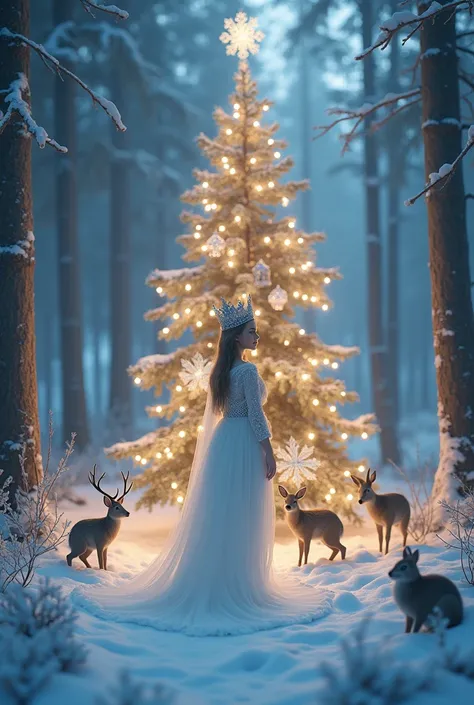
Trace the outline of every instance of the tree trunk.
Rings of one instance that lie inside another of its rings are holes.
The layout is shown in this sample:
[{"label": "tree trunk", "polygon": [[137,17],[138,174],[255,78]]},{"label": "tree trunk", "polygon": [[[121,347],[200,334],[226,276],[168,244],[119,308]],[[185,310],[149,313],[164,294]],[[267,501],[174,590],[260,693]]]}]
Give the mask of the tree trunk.
[{"label": "tree trunk", "polygon": [[[396,455],[390,459],[397,465],[401,465],[400,448],[398,441],[398,434],[400,410],[399,393],[399,230],[401,187],[403,176],[403,152],[400,148],[403,135],[401,128],[402,124],[399,119],[395,117],[389,125],[387,154],[388,160],[388,290],[387,362],[389,410],[391,414],[391,422],[396,440],[396,444],[393,451]],[[390,44],[391,50],[389,76],[389,90],[394,93],[399,93],[400,49],[397,34]],[[397,12],[399,0],[392,0],[392,11]]]},{"label": "tree trunk", "polygon": [[[380,441],[381,459],[383,463],[400,456],[388,398],[387,359],[387,350],[383,324],[382,267],[380,221],[380,189],[378,171],[378,147],[376,135],[369,133],[373,117],[367,117],[365,121],[364,156],[366,199],[367,244],[368,268],[368,323],[373,405],[380,429]],[[375,94],[375,68],[373,52],[367,56],[363,64],[365,102],[373,102]],[[360,0],[359,6],[362,19],[362,32],[363,46],[370,46],[372,39],[373,16],[371,3],[364,0]]]},{"label": "tree trunk", "polygon": [[[462,165],[441,189],[433,188],[426,200],[428,213],[429,259],[431,282],[432,320],[435,352],[440,436],[440,460],[435,480],[434,493],[437,499],[452,499],[457,495],[455,477],[472,486],[474,482],[466,476],[474,467],[474,319],[471,299],[468,242],[466,226],[465,197]],[[455,14],[449,9],[434,20],[425,23],[420,34],[422,59],[421,64],[422,108],[425,172],[427,182],[430,173],[438,171],[443,164],[452,163],[462,148],[462,134],[460,128],[460,99],[457,69]],[[423,12],[430,3],[419,3],[419,11]]]},{"label": "tree trunk", "polygon": [[[76,87],[73,81],[64,79],[58,75],[55,80],[55,136],[57,140],[68,147],[68,155],[56,156],[56,214],[58,245],[58,264],[61,370],[62,414],[62,440],[67,443],[72,433],[76,433],[76,446],[79,450],[85,448],[89,442],[85,391],[84,387],[82,309],[78,233],[77,182],[77,138],[75,104]],[[54,26],[71,21],[74,14],[75,0],[54,0],[53,11]],[[74,70],[74,65],[64,56],[63,63],[69,70]]]},{"label": "tree trunk", "polygon": [[[119,424],[121,433],[132,433],[132,391],[127,369],[131,362],[132,351],[131,320],[131,290],[130,275],[131,259],[130,236],[131,223],[130,167],[126,159],[115,159],[112,153],[110,169],[111,188],[110,203],[110,300],[111,322],[111,352],[110,409],[112,423]],[[118,105],[125,106],[127,98],[119,68],[123,50],[120,40],[114,40],[111,55],[111,96]],[[112,125],[112,144],[114,149],[122,151],[127,149],[128,142],[127,133],[122,134]]]},{"label": "tree trunk", "polygon": [[[16,116],[0,136],[0,420],[0,467],[5,473],[4,477],[13,477],[12,489],[23,486],[20,461],[21,449],[25,448],[25,469],[29,486],[34,486],[42,477],[37,388],[34,303],[34,273],[35,257],[33,229],[31,179],[31,138],[25,137],[21,122]],[[4,39],[0,39],[0,88],[5,89],[21,75],[29,79],[29,49],[25,46],[12,45]],[[29,0],[10,0],[6,3],[0,3],[0,27],[29,36]]]}]

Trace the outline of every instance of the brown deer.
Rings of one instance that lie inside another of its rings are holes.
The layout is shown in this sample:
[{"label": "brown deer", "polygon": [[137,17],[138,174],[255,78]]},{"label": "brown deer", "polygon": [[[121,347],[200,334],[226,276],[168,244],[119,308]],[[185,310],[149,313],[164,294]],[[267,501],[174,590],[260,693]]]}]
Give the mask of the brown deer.
[{"label": "brown deer", "polygon": [[367,504],[368,511],[376,526],[379,540],[379,549],[382,554],[383,548],[383,529],[385,526],[385,554],[388,553],[391,536],[392,525],[399,525],[403,538],[403,545],[405,548],[407,540],[408,528],[410,517],[410,506],[408,501],[404,495],[395,493],[380,494],[376,494],[372,487],[376,477],[376,471],[371,472],[369,467],[365,481],[358,477],[351,475],[351,479],[359,487],[359,504]]},{"label": "brown deer", "polygon": [[341,544],[340,539],[343,534],[343,525],[340,519],[334,512],[324,509],[302,510],[297,503],[302,499],[306,492],[306,487],[300,488],[296,494],[289,494],[284,486],[279,485],[278,488],[281,495],[285,500],[285,510],[288,526],[299,541],[299,559],[298,566],[301,566],[304,551],[304,564],[307,564],[309,551],[312,538],[319,538],[327,547],[333,549],[329,560],[333,561],[340,550],[341,559],[345,559],[346,547]]},{"label": "brown deer", "polygon": [[122,495],[117,498],[119,492],[118,488],[113,497],[101,489],[100,482],[106,476],[104,472],[97,481],[95,476],[96,464],[89,476],[89,483],[104,496],[104,503],[108,510],[107,514],[104,518],[87,519],[77,522],[72,528],[69,535],[69,544],[71,551],[66,558],[70,567],[74,558],[79,557],[87,568],[92,568],[87,559],[94,550],[96,550],[100,569],[107,570],[107,551],[108,547],[116,537],[120,529],[120,522],[122,518],[129,517],[130,513],[122,506],[124,498],[132,488],[133,482],[127,487],[129,472],[125,475],[121,472],[124,486]]}]

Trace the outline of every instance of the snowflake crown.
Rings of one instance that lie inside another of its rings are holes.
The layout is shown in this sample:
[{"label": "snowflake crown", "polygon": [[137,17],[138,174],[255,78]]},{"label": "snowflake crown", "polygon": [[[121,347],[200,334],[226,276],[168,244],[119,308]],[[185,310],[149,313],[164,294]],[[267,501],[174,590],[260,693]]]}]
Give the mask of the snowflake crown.
[{"label": "snowflake crown", "polygon": [[237,306],[235,306],[221,297],[222,305],[220,309],[213,305],[213,309],[218,319],[222,331],[237,327],[252,320],[254,316],[252,305],[251,296],[249,295],[247,299],[247,305],[245,306],[243,302],[239,300]]}]

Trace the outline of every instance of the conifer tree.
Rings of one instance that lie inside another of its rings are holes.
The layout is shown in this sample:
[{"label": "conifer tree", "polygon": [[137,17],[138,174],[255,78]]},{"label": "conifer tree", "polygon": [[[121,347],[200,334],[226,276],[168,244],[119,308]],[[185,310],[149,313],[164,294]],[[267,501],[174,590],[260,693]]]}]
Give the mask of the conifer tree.
[{"label": "conifer tree", "polygon": [[[358,349],[324,344],[315,334],[308,334],[295,320],[293,304],[304,309],[316,307],[325,312],[332,306],[324,286],[342,277],[336,269],[316,267],[314,245],[324,240],[324,234],[300,231],[295,218],[287,214],[290,202],[309,185],[306,181],[284,181],[294,162],[283,154],[287,144],[277,136],[278,125],[268,120],[273,103],[258,99],[256,86],[245,58],[252,46],[249,39],[243,49],[233,51],[232,28],[247,21],[243,12],[227,25],[231,39],[227,53],[239,53],[241,60],[235,78],[235,92],[230,98],[230,112],[217,108],[214,115],[218,135],[213,139],[201,134],[196,142],[210,164],[209,170],[195,170],[196,185],[182,195],[182,200],[194,208],[181,214],[188,231],[177,239],[185,248],[184,261],[198,264],[177,270],[154,270],[146,281],[166,302],[146,314],[146,319],[165,322],[159,336],[166,340],[179,339],[190,329],[195,341],[166,355],[159,354],[141,358],[129,371],[137,385],[144,389],[154,388],[159,399],[165,386],[169,391],[169,401],[146,409],[150,416],[165,417],[172,422],[133,442],[116,444],[106,452],[116,459],[131,457],[144,468],[135,485],[146,489],[139,503],[149,507],[170,501],[183,502],[206,397],[207,384],[219,331],[212,305],[221,306],[221,297],[234,302],[251,294],[261,339],[258,350],[251,352],[270,393],[265,409],[272,427],[274,446],[280,459],[280,479],[293,488],[304,481],[308,486],[308,499],[350,516],[352,497],[348,475],[365,469],[361,463],[348,460],[347,441],[351,436],[366,438],[375,430],[370,413],[351,421],[341,417],[340,406],[357,400],[357,393],[346,391],[343,381],[330,376],[343,360],[358,353]],[[251,35],[252,18],[247,25]]]}]

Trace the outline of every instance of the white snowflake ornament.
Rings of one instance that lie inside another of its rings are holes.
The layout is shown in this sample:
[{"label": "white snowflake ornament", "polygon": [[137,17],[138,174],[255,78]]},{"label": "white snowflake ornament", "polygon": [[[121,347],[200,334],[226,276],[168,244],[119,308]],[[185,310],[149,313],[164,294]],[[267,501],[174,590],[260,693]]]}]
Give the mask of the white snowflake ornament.
[{"label": "white snowflake ornament", "polygon": [[308,446],[304,446],[300,451],[299,445],[295,439],[291,437],[285,447],[276,449],[275,454],[278,459],[277,466],[280,481],[291,481],[297,486],[299,486],[308,480],[314,480],[316,477],[316,470],[320,465],[319,461],[311,457],[314,449]]},{"label": "white snowflake ornament", "polygon": [[209,384],[210,373],[212,366],[212,362],[204,358],[201,353],[196,353],[191,360],[180,359],[183,369],[179,374],[180,380],[186,385],[193,396],[197,396],[202,391],[207,391]]},{"label": "white snowflake ornament", "polygon": [[226,53],[229,55],[237,55],[241,60],[245,61],[248,57],[250,53],[254,55],[258,53],[259,47],[258,43],[262,41],[264,37],[263,31],[257,29],[258,19],[254,17],[248,19],[246,13],[241,11],[237,13],[235,20],[228,18],[224,20],[224,26],[227,31],[223,32],[219,38],[222,43],[226,45]]}]

